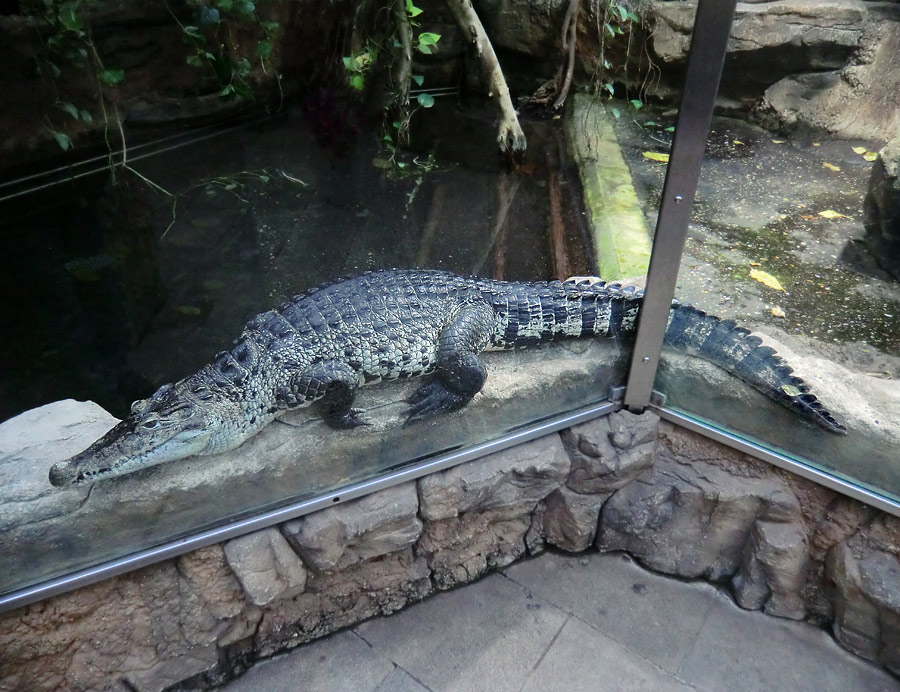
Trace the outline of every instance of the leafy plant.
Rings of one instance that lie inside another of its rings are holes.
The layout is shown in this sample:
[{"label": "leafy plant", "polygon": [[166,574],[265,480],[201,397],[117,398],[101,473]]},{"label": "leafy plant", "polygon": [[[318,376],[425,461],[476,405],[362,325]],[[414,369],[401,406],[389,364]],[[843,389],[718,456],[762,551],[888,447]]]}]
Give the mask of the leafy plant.
[{"label": "leafy plant", "polygon": [[[253,66],[247,55],[251,55],[258,60],[262,71],[267,74],[271,68],[271,59],[274,49],[274,39],[279,26],[278,22],[261,20],[256,3],[250,0],[215,0],[210,5],[199,4],[194,14],[195,24],[183,24],[171,10],[169,11],[182,30],[184,41],[193,48],[193,53],[186,58],[187,64],[197,68],[207,68],[215,77],[218,83],[220,96],[229,98],[238,97],[248,100],[254,100],[255,96],[250,82]],[[250,27],[256,32],[257,38],[250,51],[236,40],[238,27]],[[276,73],[275,77],[280,89],[281,76]]]}]

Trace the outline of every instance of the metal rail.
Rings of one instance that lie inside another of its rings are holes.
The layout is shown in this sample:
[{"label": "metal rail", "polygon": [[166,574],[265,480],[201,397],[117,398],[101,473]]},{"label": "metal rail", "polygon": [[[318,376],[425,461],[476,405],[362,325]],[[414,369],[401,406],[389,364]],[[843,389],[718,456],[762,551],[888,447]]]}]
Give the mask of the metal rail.
[{"label": "metal rail", "polygon": [[699,0],[695,20],[683,91],[663,191],[646,283],[645,295],[638,323],[637,334],[626,386],[625,407],[638,413],[648,406],[661,352],[663,339],[676,283],[714,106],[737,0]]}]

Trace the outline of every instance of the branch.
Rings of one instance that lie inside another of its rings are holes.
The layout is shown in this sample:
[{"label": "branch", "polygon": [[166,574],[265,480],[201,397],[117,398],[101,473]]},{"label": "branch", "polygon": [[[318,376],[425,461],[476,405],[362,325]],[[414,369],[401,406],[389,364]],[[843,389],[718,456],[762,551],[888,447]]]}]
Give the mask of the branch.
[{"label": "branch", "polygon": [[525,151],[527,144],[526,139],[518,120],[508,87],[495,53],[482,24],[474,9],[470,0],[447,0],[447,4],[464,33],[470,38],[480,63],[483,74],[488,83],[489,95],[496,100],[501,113],[497,139],[500,150],[513,154]]}]

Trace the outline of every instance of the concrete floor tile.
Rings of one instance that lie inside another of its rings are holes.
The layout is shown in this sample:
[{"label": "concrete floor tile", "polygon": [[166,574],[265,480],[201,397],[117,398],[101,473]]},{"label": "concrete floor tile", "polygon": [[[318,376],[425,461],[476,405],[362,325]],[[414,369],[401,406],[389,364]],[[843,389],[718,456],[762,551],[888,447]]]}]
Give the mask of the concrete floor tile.
[{"label": "concrete floor tile", "polygon": [[376,689],[375,692],[432,692],[417,681],[408,673],[400,668],[395,668],[393,672],[384,679]]},{"label": "concrete floor tile", "polygon": [[645,571],[624,554],[592,554],[577,555],[545,554],[540,557],[513,565],[503,571],[509,578],[530,590],[532,594],[581,619],[670,673],[675,673],[701,628],[707,613],[715,602],[723,598],[715,588],[705,583],[686,583]]},{"label": "concrete floor tile", "polygon": [[678,673],[679,678],[709,692],[718,692],[726,688],[731,692],[770,692],[774,690],[789,690],[793,692],[900,692],[900,682],[881,669],[869,664],[840,648],[825,630],[804,623],[782,620],[757,612],[744,611],[731,602],[722,600],[714,605],[692,649],[686,657]]},{"label": "concrete floor tile", "polygon": [[693,692],[690,687],[592,627],[575,618],[570,618],[541,662],[528,678],[521,692],[575,691],[580,692]]},{"label": "concrete floor tile", "polygon": [[[373,651],[364,641],[351,632],[345,631],[303,646],[295,650],[259,663],[235,680],[218,688],[223,692],[346,692],[371,692],[391,689],[378,687],[396,669],[393,664]],[[409,687],[410,692],[420,692],[414,687]]]},{"label": "concrete floor tile", "polygon": [[567,619],[565,613],[529,595],[518,585],[500,575],[494,575],[455,591],[437,595],[390,617],[372,620],[361,625],[355,630],[378,652],[395,662],[433,692],[518,692],[526,677],[547,650]]}]

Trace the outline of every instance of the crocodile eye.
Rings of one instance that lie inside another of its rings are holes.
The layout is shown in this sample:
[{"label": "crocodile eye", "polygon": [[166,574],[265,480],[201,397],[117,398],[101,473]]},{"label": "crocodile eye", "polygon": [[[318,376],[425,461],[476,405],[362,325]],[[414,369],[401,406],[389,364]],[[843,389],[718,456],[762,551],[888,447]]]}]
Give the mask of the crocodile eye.
[{"label": "crocodile eye", "polygon": [[142,423],[142,427],[148,429],[153,429],[157,427],[159,422],[156,418],[152,420],[149,420]]}]

